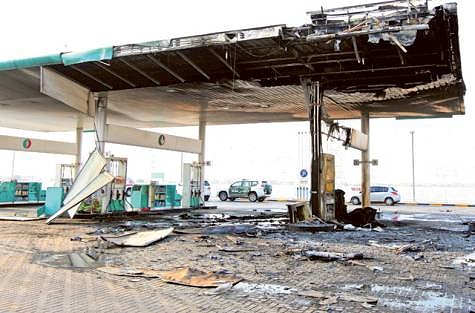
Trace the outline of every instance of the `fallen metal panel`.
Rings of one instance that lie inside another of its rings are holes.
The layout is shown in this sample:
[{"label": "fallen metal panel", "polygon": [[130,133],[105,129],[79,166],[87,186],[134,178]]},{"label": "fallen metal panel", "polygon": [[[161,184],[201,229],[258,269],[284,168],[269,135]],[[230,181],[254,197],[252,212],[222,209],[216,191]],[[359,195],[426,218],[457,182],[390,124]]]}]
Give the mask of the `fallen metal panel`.
[{"label": "fallen metal panel", "polygon": [[178,268],[174,270],[168,271],[164,271],[159,273],[160,278],[164,281],[171,283],[189,286],[207,288],[219,287],[219,286],[227,283],[233,285],[242,280],[234,275],[222,275],[215,273],[203,271],[201,270],[184,267],[182,268]]},{"label": "fallen metal panel", "polygon": [[[97,150],[94,150],[90,155],[88,159],[77,175],[69,191],[66,195],[64,199],[63,203],[67,203],[80,192],[88,185],[89,185],[94,178],[98,176],[106,164],[107,162],[103,155]],[[77,211],[79,206],[74,206],[68,213],[71,218],[74,216]]]},{"label": "fallen metal panel", "polygon": [[160,133],[150,132],[132,128],[113,125],[108,125],[108,129],[105,142],[120,144],[139,146],[143,147],[176,151],[191,153],[200,153],[201,149],[200,140],[189,138],[176,136]]},{"label": "fallen metal panel", "polygon": [[104,237],[102,238],[116,245],[121,246],[143,247],[165,238],[173,232],[174,227],[164,229],[147,231],[139,232],[125,236],[117,237]]},{"label": "fallen metal panel", "polygon": [[75,197],[72,199],[46,221],[47,224],[49,224],[55,219],[74,207],[82,201],[107,184],[111,182],[114,178],[109,172],[103,172],[98,176],[88,185]]},{"label": "fallen metal panel", "polygon": [[63,154],[76,155],[76,144],[72,143],[56,141],[43,140],[31,138],[26,138],[10,136],[6,136],[0,135],[0,149],[19,151],[28,152],[37,152],[46,153]]},{"label": "fallen metal panel", "polygon": [[89,89],[86,88],[48,68],[41,67],[40,72],[40,89],[41,93],[45,94],[77,110],[85,114],[93,114],[89,109],[90,93]]}]

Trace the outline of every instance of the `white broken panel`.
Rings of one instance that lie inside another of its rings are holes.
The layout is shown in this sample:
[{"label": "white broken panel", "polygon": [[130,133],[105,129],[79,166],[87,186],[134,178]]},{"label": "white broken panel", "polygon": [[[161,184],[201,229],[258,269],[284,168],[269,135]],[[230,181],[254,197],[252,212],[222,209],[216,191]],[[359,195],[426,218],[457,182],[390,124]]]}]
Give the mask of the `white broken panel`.
[{"label": "white broken panel", "polygon": [[170,235],[175,228],[171,227],[170,228],[154,230],[139,232],[118,237],[108,237],[104,236],[103,239],[112,243],[119,246],[145,247],[155,242],[163,239]]},{"label": "white broken panel", "polygon": [[[76,176],[72,185],[69,191],[66,195],[64,199],[63,203],[67,203],[86,187],[95,177],[97,177],[105,166],[107,162],[104,156],[97,150],[94,150],[90,155],[88,159]],[[79,205],[77,205],[68,212],[69,216],[72,218],[78,210]]]},{"label": "white broken panel", "polygon": [[55,219],[61,215],[77,205],[85,199],[112,181],[114,178],[110,173],[106,172],[102,172],[100,175],[95,178],[82,190],[73,198],[69,202],[64,204],[62,208],[59,210],[46,221],[47,224],[49,224]]}]

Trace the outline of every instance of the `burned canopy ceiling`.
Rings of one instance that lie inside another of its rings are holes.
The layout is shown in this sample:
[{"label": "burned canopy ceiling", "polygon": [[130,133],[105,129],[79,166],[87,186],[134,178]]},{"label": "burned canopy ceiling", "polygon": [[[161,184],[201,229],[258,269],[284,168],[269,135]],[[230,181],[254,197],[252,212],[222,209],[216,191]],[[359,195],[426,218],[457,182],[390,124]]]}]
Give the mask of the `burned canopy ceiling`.
[{"label": "burned canopy ceiling", "polygon": [[396,1],[310,12],[311,23],[298,27],[279,25],[112,47],[110,55],[92,58],[85,54],[63,54],[63,61],[44,66],[85,87],[94,92],[109,92],[109,109],[116,114],[117,124],[139,127],[148,127],[182,125],[196,125],[205,101],[208,124],[216,124],[307,120],[307,114],[301,82],[304,78],[318,81],[323,85],[325,110],[329,119],[359,118],[361,111],[370,112],[371,117],[407,117],[448,116],[464,113],[463,99],[464,91],[460,60],[456,4],[450,4],[429,8],[425,1],[415,5],[416,1]]}]

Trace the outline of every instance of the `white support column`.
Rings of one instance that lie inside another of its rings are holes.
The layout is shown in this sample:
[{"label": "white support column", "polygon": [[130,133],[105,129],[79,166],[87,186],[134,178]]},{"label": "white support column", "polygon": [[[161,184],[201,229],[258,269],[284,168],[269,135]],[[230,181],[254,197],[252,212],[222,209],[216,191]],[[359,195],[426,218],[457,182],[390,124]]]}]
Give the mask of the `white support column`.
[{"label": "white support column", "polygon": [[199,122],[199,132],[200,148],[200,152],[198,156],[198,161],[200,165],[200,194],[203,200],[204,198],[204,187],[205,167],[205,163],[206,159],[205,159],[206,129],[207,117],[208,97],[207,93],[205,93],[201,102]]},{"label": "white support column", "polygon": [[370,206],[370,145],[369,141],[370,123],[369,113],[362,113],[361,118],[361,133],[368,135],[368,142],[366,150],[362,150],[361,157],[362,161],[361,165],[362,173],[361,177],[362,181],[361,180],[362,203],[362,207],[366,207]]},{"label": "white support column", "polygon": [[74,177],[77,173],[81,165],[81,159],[82,145],[82,141],[83,137],[82,136],[83,128],[81,127],[77,127],[76,130],[76,145],[75,164],[75,170]]},{"label": "white support column", "polygon": [[96,147],[100,152],[104,154],[105,150],[105,145],[107,126],[106,124],[107,120],[107,95],[99,95],[96,101],[95,123],[96,135]]}]

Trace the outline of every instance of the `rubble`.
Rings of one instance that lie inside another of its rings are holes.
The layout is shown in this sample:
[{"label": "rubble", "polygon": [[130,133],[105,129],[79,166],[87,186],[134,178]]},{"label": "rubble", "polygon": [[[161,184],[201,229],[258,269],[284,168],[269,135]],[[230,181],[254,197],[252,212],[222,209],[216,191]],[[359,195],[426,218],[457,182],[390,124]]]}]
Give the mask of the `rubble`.
[{"label": "rubble", "polygon": [[310,260],[333,261],[342,261],[359,259],[363,259],[363,254],[361,253],[342,253],[328,252],[324,252],[312,250],[307,250],[309,251],[302,251],[301,255],[306,257]]},{"label": "rubble", "polygon": [[160,278],[164,281],[171,283],[189,286],[207,288],[215,288],[221,286],[222,284],[229,283],[233,285],[242,280],[234,275],[228,275],[215,273],[186,267],[183,267],[168,271],[163,271],[159,273]]},{"label": "rubble", "polygon": [[370,226],[375,227],[379,226],[380,228],[386,226],[376,221],[376,215],[377,211],[373,208],[369,207],[365,207],[363,208],[359,208],[355,209],[347,214],[342,220],[347,224],[352,224],[353,226],[360,227]]},{"label": "rubble", "polygon": [[144,247],[156,242],[165,238],[173,232],[174,228],[170,227],[165,229],[137,232],[130,232],[123,234],[115,236],[101,236],[101,238],[118,246]]},{"label": "rubble", "polygon": [[474,252],[467,255],[460,257],[456,258],[453,262],[453,264],[461,266],[472,267],[474,267],[475,265],[475,252]]},{"label": "rubble", "polygon": [[139,268],[124,267],[110,266],[104,266],[106,267],[101,267],[97,268],[98,271],[109,274],[113,275],[122,276],[138,277],[153,278],[159,278],[159,271],[151,269]]}]

